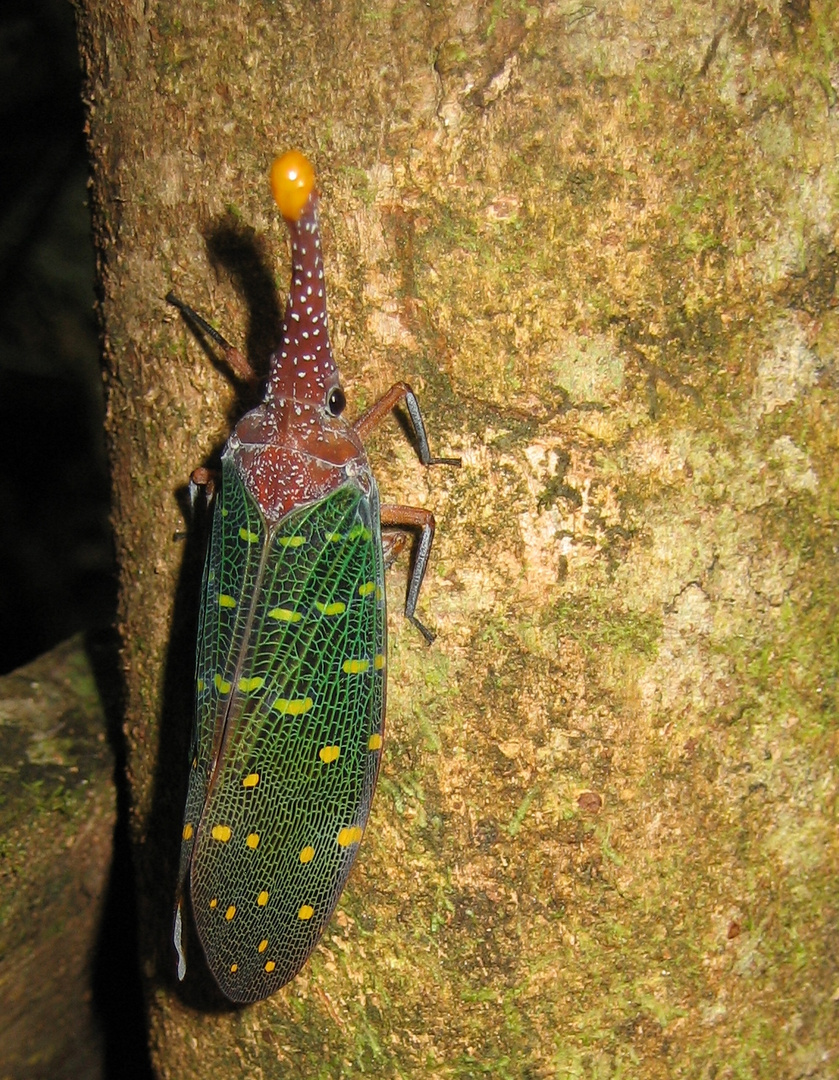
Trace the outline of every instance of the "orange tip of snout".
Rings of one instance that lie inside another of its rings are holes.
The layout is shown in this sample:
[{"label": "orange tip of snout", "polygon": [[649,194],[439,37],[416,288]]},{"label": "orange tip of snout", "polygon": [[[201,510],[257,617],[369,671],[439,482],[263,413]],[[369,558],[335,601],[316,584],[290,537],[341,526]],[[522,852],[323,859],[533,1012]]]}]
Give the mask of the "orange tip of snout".
[{"label": "orange tip of snout", "polygon": [[270,178],[273,195],[283,217],[292,222],[299,220],[314,188],[315,178],[313,166],[303,154],[296,150],[290,150],[274,160],[270,172]]}]

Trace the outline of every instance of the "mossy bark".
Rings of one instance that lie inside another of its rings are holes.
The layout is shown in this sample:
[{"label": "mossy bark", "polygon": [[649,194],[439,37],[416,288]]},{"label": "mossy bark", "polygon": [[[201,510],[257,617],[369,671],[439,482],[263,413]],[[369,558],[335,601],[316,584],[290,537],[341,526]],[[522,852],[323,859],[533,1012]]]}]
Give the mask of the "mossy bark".
[{"label": "mossy bark", "polygon": [[117,807],[113,755],[106,736],[106,723],[93,672],[82,639],[77,636],[0,680],[0,801],[4,821],[0,836],[0,999],[3,1003],[3,1021],[0,1025],[0,1074],[6,1080],[28,1080],[48,1076],[61,1080],[101,1075],[105,1041],[93,1007],[94,978],[111,859]]},{"label": "mossy bark", "polygon": [[[836,8],[833,3],[745,4],[732,11],[700,5],[307,2],[126,5],[84,0],[79,15],[88,86],[128,701],[126,719],[152,1050],[160,1075],[339,1076],[802,1076],[836,1069],[836,903],[837,537],[839,126]],[[210,460],[243,405],[162,300],[170,287],[209,316],[259,364],[276,336],[278,307],[268,282],[287,287],[285,239],[264,180],[272,154],[296,144],[314,160],[322,187],[326,271],[334,340],[352,409],[360,410],[396,378],[412,381],[425,406],[436,449],[465,458],[459,474],[423,473],[395,429],[371,447],[384,495],[434,508],[440,529],[420,608],[440,634],[431,650],[397,616],[405,575],[392,580],[389,739],[371,826],[338,914],[305,972],[271,1001],[242,1011],[210,1009],[178,993],[169,933],[189,712],[198,550],[172,538],[187,528],[177,497],[192,467]]]}]

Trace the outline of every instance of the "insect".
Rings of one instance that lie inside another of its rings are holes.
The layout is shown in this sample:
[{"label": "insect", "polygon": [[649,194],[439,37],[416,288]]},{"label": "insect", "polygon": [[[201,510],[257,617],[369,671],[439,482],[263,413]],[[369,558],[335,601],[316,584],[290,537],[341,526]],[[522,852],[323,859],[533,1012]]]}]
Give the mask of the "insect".
[{"label": "insect", "polygon": [[[381,760],[386,692],[386,624],[384,570],[407,540],[405,531],[382,535],[382,526],[419,532],[404,613],[430,643],[432,635],[414,614],[434,534],[434,516],[425,509],[381,504],[363,445],[368,434],[401,401],[408,410],[422,464],[460,465],[460,459],[432,457],[417,399],[408,384],[398,383],[352,424],[344,418],[345,398],[329,341],[314,172],[305,156],[292,150],[273,162],[270,183],[292,238],[292,281],[279,348],[272,356],[263,401],[238,422],[224,449],[204,573],[196,665],[196,710],[182,842],[174,935],[180,979],[185,976],[184,907],[190,896],[195,929],[216,982],[230,1000],[244,1004],[268,997],[295,976],[313,951],[341,895],[365,829]],[[243,357],[188,307],[171,295],[167,298],[222,346],[231,366],[244,378],[253,378]],[[208,475],[199,469],[193,479],[207,483]]]}]

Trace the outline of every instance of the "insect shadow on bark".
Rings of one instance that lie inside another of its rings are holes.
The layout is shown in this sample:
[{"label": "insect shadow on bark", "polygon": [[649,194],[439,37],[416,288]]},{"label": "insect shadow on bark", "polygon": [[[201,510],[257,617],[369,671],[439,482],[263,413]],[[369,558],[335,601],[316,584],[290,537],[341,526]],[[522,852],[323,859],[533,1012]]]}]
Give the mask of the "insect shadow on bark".
[{"label": "insect shadow on bark", "polygon": [[137,929],[136,876],[130,841],[129,816],[130,810],[123,725],[125,707],[120,658],[121,641],[115,628],[88,632],[85,638],[85,648],[98,688],[107,723],[107,737],[114,756],[117,818],[113,836],[113,854],[99,927],[92,973],[93,1006],[101,1029],[104,1055],[104,1076],[133,1080],[153,1080],[153,1072],[148,1054],[145,1015],[139,967]]},{"label": "insect shadow on bark", "polygon": [[232,214],[228,214],[203,232],[212,268],[219,276],[229,278],[241,299],[248,316],[248,325],[244,342],[233,342],[244,354],[260,377],[267,375],[268,359],[282,338],[282,305],[275,285],[276,271],[276,258],[269,250],[267,242],[252,228],[244,224]]}]

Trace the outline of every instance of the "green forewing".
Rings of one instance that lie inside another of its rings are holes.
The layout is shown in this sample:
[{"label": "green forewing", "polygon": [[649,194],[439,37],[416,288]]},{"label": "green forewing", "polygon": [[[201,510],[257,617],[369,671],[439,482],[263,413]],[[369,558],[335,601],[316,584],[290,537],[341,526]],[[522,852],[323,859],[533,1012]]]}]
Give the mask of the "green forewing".
[{"label": "green forewing", "polygon": [[336,904],[356,854],[369,811],[380,760],[385,694],[385,613],[378,501],[374,479],[365,472],[362,487],[352,479],[319,501],[296,509],[270,530],[230,459],[226,457],[206,566],[197,658],[197,719],[182,846],[181,881],[189,877],[195,923],[211,969],[223,992],[234,1001],[254,1001],[269,995],[295,975],[314,948]]}]

